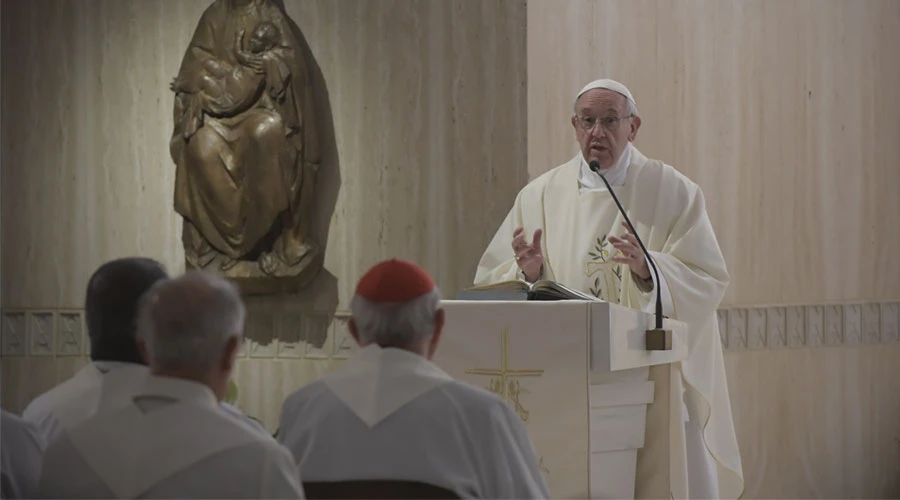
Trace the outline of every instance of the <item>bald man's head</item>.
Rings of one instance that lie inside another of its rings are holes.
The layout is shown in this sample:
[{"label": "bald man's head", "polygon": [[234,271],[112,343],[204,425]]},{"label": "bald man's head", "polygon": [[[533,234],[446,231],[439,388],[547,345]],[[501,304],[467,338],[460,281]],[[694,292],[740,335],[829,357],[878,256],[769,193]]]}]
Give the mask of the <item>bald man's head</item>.
[{"label": "bald man's head", "polygon": [[86,322],[91,345],[91,359],[97,361],[110,361],[142,363],[136,343],[136,323],[139,300],[155,283],[168,277],[167,273],[160,263],[152,259],[131,257],[113,260],[104,264],[96,270],[89,280],[85,296],[85,308]]},{"label": "bald man's head", "polygon": [[191,272],[181,277],[157,283],[147,294],[142,301],[139,314],[138,335],[146,353],[148,363],[154,373],[191,378],[208,382],[208,378],[227,380],[237,348],[243,336],[245,310],[237,290],[232,283],[221,277],[201,272]]}]

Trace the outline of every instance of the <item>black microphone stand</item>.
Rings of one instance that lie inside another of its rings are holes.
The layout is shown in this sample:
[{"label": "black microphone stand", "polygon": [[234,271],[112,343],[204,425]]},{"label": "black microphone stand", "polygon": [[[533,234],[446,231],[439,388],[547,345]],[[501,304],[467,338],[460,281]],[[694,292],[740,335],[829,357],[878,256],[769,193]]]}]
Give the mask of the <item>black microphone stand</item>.
[{"label": "black microphone stand", "polygon": [[661,284],[658,270],[653,259],[646,248],[611,186],[604,175],[600,171],[599,163],[595,161],[591,161],[589,165],[590,169],[598,175],[602,180],[607,188],[644,254],[654,274],[656,281],[655,329],[646,330],[646,350],[672,350],[672,338],[671,331],[663,328],[663,306],[661,298]]}]

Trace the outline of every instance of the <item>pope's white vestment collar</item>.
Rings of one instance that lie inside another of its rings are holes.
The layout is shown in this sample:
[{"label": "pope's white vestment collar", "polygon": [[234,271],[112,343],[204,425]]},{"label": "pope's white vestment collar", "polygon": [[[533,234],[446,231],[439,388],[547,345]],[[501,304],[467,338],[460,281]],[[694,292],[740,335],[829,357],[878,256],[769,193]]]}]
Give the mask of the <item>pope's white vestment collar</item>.
[{"label": "pope's white vestment collar", "polygon": [[[629,141],[616,163],[610,168],[605,171],[601,171],[613,188],[621,187],[625,185],[628,169],[632,159],[633,146]],[[578,183],[579,181],[580,192],[603,191],[608,190],[600,177],[599,179],[599,174],[592,171],[582,154]]]}]

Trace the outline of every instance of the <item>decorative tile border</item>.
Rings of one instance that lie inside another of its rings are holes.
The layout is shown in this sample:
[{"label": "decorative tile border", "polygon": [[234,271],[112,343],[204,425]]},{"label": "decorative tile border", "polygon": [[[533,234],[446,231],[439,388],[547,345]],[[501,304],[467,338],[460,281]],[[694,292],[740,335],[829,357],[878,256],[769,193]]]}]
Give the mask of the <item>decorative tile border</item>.
[{"label": "decorative tile border", "polygon": [[2,350],[0,354],[5,357],[10,356],[17,356],[19,357],[27,355],[27,330],[28,320],[26,311],[4,311],[2,315],[2,322],[0,332],[2,336]]},{"label": "decorative tile border", "polygon": [[[729,308],[716,311],[722,348],[730,351],[891,344],[900,344],[900,302],[871,302],[828,305],[817,305],[782,307]],[[260,314],[247,316],[245,341],[238,354],[239,358],[262,359],[305,359],[314,360],[347,359],[358,349],[347,327],[349,312],[339,312],[330,317],[327,313],[289,311],[276,316]],[[90,350],[83,311],[75,309],[4,309],[0,315],[0,354],[4,357],[46,357],[87,356]]]},{"label": "decorative tile border", "polygon": [[0,353],[4,357],[27,357],[79,356],[86,355],[89,349],[84,324],[83,311],[68,309],[4,309],[0,321]]},{"label": "decorative tile border", "polygon": [[[306,359],[315,360],[346,359],[358,349],[348,329],[349,312],[339,312],[330,317],[327,313],[306,313],[288,312],[277,316],[258,314],[248,314],[245,330],[245,338],[238,353],[238,358],[263,359]],[[10,309],[0,311],[0,357],[47,357],[88,356],[90,348],[83,310],[63,309]]]},{"label": "decorative tile border", "polygon": [[58,356],[79,356],[88,351],[89,347],[85,333],[86,329],[84,328],[83,315],[81,311],[62,311],[57,315],[55,354]]},{"label": "decorative tile border", "polygon": [[805,313],[804,317],[806,322],[803,328],[806,333],[806,345],[810,347],[817,347],[825,345],[825,325],[824,306],[808,306],[803,308]]},{"label": "decorative tile border", "polygon": [[728,350],[776,349],[806,347],[871,345],[900,343],[900,302],[872,302],[825,305],[755,308],[730,308],[717,311],[717,315],[723,347]]},{"label": "decorative tile border", "polygon": [[880,308],[881,316],[881,343],[896,343],[900,342],[900,303],[893,303],[891,304],[882,304]]},{"label": "decorative tile border", "polygon": [[748,347],[747,328],[747,315],[748,311],[745,309],[732,309],[726,311],[727,317],[727,342],[723,343],[723,348],[731,348],[737,350],[745,349]]},{"label": "decorative tile border", "polygon": [[28,328],[27,332],[28,344],[28,351],[30,356],[53,356],[55,352],[55,319],[56,315],[54,311],[34,311],[29,314]]}]

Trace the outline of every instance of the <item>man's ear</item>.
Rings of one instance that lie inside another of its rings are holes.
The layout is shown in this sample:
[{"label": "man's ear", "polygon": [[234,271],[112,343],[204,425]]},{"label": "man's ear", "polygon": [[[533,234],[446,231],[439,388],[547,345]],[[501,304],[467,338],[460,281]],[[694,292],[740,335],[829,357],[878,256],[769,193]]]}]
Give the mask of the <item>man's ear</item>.
[{"label": "man's ear", "polygon": [[435,329],[428,346],[427,359],[431,359],[435,353],[439,344],[445,321],[445,311],[442,309],[438,309],[435,314]]},{"label": "man's ear", "polygon": [[438,309],[435,314],[435,330],[434,334],[438,337],[441,333],[445,323],[445,311],[442,309]]},{"label": "man's ear", "polygon": [[240,337],[235,335],[230,337],[227,341],[220,361],[220,368],[224,371],[230,373],[233,369],[238,350],[241,342]]},{"label": "man's ear", "polygon": [[353,317],[351,317],[348,322],[348,328],[352,337],[353,337],[355,341],[359,344],[358,332],[356,323],[355,322]]},{"label": "man's ear", "polygon": [[635,140],[638,130],[641,125],[641,118],[638,116],[634,116],[631,121],[630,132],[628,139],[630,143]]},{"label": "man's ear", "polygon": [[139,354],[145,365],[149,365],[150,361],[149,357],[148,350],[146,343],[142,338],[138,338],[136,341]]}]

